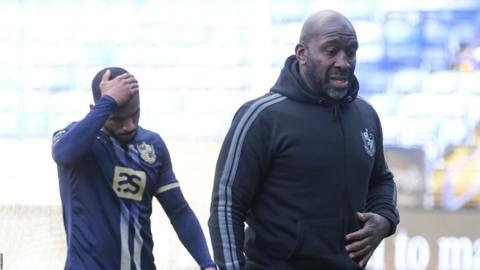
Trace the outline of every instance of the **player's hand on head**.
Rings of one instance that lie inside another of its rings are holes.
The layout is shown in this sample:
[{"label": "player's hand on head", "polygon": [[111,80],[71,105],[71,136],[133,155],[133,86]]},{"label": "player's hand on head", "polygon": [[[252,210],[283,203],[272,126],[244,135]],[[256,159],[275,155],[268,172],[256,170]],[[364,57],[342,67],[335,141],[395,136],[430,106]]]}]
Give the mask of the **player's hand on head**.
[{"label": "player's hand on head", "polygon": [[134,93],[138,92],[139,87],[138,82],[132,74],[126,73],[120,75],[110,80],[111,72],[112,71],[108,70],[103,74],[101,81],[99,85],[102,95],[108,95],[112,97],[119,105],[123,105],[125,103],[131,98]]}]

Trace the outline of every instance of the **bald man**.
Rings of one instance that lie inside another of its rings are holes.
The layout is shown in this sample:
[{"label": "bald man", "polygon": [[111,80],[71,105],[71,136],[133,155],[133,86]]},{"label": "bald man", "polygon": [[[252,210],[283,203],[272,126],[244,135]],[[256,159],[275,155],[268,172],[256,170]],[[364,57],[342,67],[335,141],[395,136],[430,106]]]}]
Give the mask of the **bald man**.
[{"label": "bald man", "polygon": [[381,240],[394,233],[399,220],[396,204],[396,190],[393,177],[384,158],[381,123],[373,107],[358,96],[359,84],[354,74],[358,44],[354,28],[347,18],[335,11],[325,10],[311,15],[304,24],[294,55],[288,57],[277,81],[267,94],[244,104],[237,112],[222,147],[217,165],[213,190],[209,225],[215,259],[220,269],[263,269],[280,270],[363,269]]}]

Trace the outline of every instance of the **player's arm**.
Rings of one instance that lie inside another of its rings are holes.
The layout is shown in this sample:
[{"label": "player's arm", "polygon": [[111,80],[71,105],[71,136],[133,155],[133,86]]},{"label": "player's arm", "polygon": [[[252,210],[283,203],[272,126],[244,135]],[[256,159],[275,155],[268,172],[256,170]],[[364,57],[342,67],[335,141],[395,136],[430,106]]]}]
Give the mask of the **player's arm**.
[{"label": "player's arm", "polygon": [[96,105],[92,108],[85,118],[78,122],[71,125],[65,129],[55,132],[53,136],[52,154],[53,158],[57,164],[63,167],[70,167],[83,158],[88,151],[99,131],[110,114],[117,104],[110,96],[105,96],[100,98]]},{"label": "player's arm", "polygon": [[372,212],[381,216],[389,221],[389,227],[388,234],[384,237],[391,235],[396,231],[396,227],[399,222],[399,215],[397,207],[397,192],[393,174],[389,169],[384,155],[382,131],[380,121],[377,116],[379,135],[376,141],[376,151],[374,168],[371,180],[369,186],[366,205],[366,209],[368,212]]},{"label": "player's arm", "polygon": [[[226,137],[222,146],[217,164],[210,211],[209,227],[215,261],[220,269],[243,269],[245,264],[244,245],[244,224],[247,214],[253,201],[264,171],[268,166],[268,154],[267,145],[270,140],[266,131],[268,125],[252,114],[248,106],[244,106],[238,112]],[[248,123],[248,119],[254,121]]]},{"label": "player's arm", "polygon": [[216,266],[211,257],[208,248],[203,231],[197,218],[185,199],[179,187],[178,182],[173,182],[158,188],[156,196],[170,220],[170,221],[180,240],[185,247],[198,264],[201,269],[216,269]]},{"label": "player's arm", "polygon": [[62,130],[55,132],[53,136],[52,154],[53,158],[58,165],[65,167],[70,167],[83,158],[90,148],[95,138],[109,116],[116,107],[120,106],[128,100],[132,94],[138,91],[138,85],[134,77],[127,73],[120,75],[109,81],[110,71],[106,71],[100,83],[100,88],[102,92],[102,96],[91,109],[84,119]]},{"label": "player's arm", "polygon": [[158,151],[157,155],[162,165],[159,169],[156,181],[156,190],[155,195],[169,218],[173,227],[176,232],[179,239],[201,268],[211,270],[217,268],[210,255],[204,235],[198,220],[196,216],[185,199],[182,193],[178,182],[173,171],[170,156],[167,147],[161,138],[158,136],[156,146]]}]

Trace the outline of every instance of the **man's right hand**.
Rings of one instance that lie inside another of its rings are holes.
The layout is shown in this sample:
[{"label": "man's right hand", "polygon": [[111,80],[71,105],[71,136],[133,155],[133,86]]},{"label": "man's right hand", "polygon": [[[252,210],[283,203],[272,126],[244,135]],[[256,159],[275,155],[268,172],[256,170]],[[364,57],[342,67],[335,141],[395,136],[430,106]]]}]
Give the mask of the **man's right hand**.
[{"label": "man's right hand", "polygon": [[118,104],[120,106],[124,104],[131,98],[134,93],[138,92],[139,87],[138,82],[132,74],[126,73],[120,75],[110,80],[111,71],[107,70],[102,77],[102,79],[99,85],[102,95],[108,95],[114,99]]}]

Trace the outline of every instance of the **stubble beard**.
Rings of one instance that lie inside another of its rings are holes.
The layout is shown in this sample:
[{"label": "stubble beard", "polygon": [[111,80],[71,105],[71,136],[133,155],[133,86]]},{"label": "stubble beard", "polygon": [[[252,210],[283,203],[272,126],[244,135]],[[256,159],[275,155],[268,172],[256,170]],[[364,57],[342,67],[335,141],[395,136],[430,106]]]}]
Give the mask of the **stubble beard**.
[{"label": "stubble beard", "polygon": [[328,86],[327,86],[325,90],[326,94],[331,98],[337,100],[339,100],[345,97],[347,94],[349,90],[349,88],[341,89],[334,89]]},{"label": "stubble beard", "polygon": [[312,89],[315,93],[320,94],[323,92],[329,97],[335,100],[339,100],[343,98],[348,94],[350,87],[343,89],[336,89],[332,88],[329,84],[328,79],[323,83],[317,74],[315,65],[312,64],[310,57],[307,57],[306,66],[306,73],[307,77],[310,82]]}]

